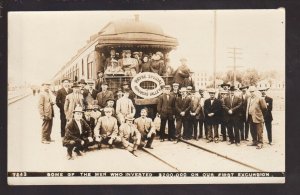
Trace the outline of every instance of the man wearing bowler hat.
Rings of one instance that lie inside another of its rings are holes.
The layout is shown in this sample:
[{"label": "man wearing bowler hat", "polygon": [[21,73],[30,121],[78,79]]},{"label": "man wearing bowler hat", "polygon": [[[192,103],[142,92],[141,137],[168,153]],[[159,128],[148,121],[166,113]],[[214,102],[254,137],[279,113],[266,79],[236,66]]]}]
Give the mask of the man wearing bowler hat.
[{"label": "man wearing bowler hat", "polygon": [[80,105],[83,109],[84,108],[84,104],[83,100],[84,100],[83,96],[80,92],[80,85],[79,85],[76,83],[74,83],[72,87],[74,92],[66,96],[65,104],[64,105],[64,109],[66,116],[67,121],[71,121],[73,117],[73,112],[76,106]]},{"label": "man wearing bowler hat", "polygon": [[240,141],[239,122],[239,116],[240,108],[242,105],[242,101],[239,97],[235,96],[234,91],[235,93],[236,89],[235,86],[231,86],[229,90],[229,96],[225,97],[223,101],[224,116],[224,120],[226,124],[228,130],[229,140],[229,144],[233,144],[234,143],[238,146],[240,146]]},{"label": "man wearing bowler hat", "polygon": [[181,96],[177,98],[176,97],[175,106],[176,125],[176,133],[177,143],[181,137],[181,131],[183,125],[183,138],[184,138],[188,137],[186,135],[190,126],[189,124],[190,110],[191,100],[188,96],[187,93],[187,89],[184,87],[183,86],[180,90]]},{"label": "man wearing bowler hat", "polygon": [[263,98],[256,96],[255,91],[257,90],[255,86],[250,86],[249,88],[250,96],[247,101],[246,115],[246,119],[249,123],[250,128],[250,132],[253,140],[252,144],[249,144],[249,146],[257,146],[256,149],[261,149],[263,146],[263,131],[264,115],[267,111],[267,106],[265,101]]},{"label": "man wearing bowler hat", "polygon": [[203,107],[202,107],[200,102],[200,98],[196,97],[194,88],[193,90],[192,88],[190,92],[191,104],[190,114],[191,116],[191,124],[192,124],[188,134],[188,138],[191,138],[193,133],[193,138],[196,140],[198,140],[198,123],[200,116],[203,112]]},{"label": "man wearing bowler hat", "polygon": [[219,137],[218,128],[220,121],[220,116],[222,109],[222,103],[220,99],[215,98],[215,93],[216,93],[215,89],[211,89],[207,91],[209,92],[210,98],[206,100],[205,99],[204,105],[205,121],[207,126],[208,136],[208,143],[213,141],[214,140],[217,144],[219,141]]},{"label": "man wearing bowler hat", "polygon": [[261,91],[262,97],[265,101],[267,106],[267,111],[265,115],[264,114],[265,125],[267,132],[268,140],[270,145],[272,145],[272,119],[273,121],[272,113],[273,103],[273,99],[266,94],[266,91],[270,88],[263,88],[259,89],[260,93]]},{"label": "man wearing bowler hat", "polygon": [[42,87],[43,89],[39,96],[39,98],[38,107],[41,119],[43,120],[42,125],[42,140],[41,140],[43,144],[48,144],[52,141],[50,135],[51,135],[53,120],[54,114],[53,107],[54,103],[52,102],[51,97],[49,93],[50,85],[52,85],[48,82],[46,82],[42,84]]},{"label": "man wearing bowler hat", "polygon": [[168,140],[170,141],[173,139],[175,139],[175,131],[174,133],[175,127],[174,121],[175,117],[175,108],[174,110],[175,104],[175,98],[174,96],[170,94],[171,86],[169,85],[165,85],[164,88],[164,92],[160,97],[159,95],[159,100],[157,106],[157,112],[160,116],[161,120],[160,133],[160,137],[161,141],[164,141],[165,137],[165,131],[166,123],[168,120]]},{"label": "man wearing bowler hat", "polygon": [[108,84],[105,80],[101,85],[102,91],[97,94],[97,98],[96,98],[98,102],[98,104],[101,110],[102,109],[105,107],[106,107],[106,103],[107,99],[114,98],[113,92],[107,89],[108,88]]},{"label": "man wearing bowler hat", "polygon": [[65,129],[66,123],[67,122],[65,113],[64,108],[64,106],[66,98],[67,95],[73,92],[72,88],[71,90],[70,87],[70,79],[68,78],[63,78],[61,82],[62,84],[62,88],[57,91],[56,100],[56,104],[58,107],[60,111],[61,129],[61,137],[64,137],[65,133]]},{"label": "man wearing bowler hat", "polygon": [[76,107],[73,111],[74,116],[71,120],[67,125],[66,128],[66,134],[63,140],[63,146],[67,147],[67,156],[69,160],[73,159],[72,155],[73,149],[77,156],[81,156],[83,151],[84,153],[86,149],[87,150],[88,146],[92,144],[93,141],[92,136],[92,131],[89,125],[82,119],[84,111],[83,111],[82,107],[78,106],[76,106]]}]

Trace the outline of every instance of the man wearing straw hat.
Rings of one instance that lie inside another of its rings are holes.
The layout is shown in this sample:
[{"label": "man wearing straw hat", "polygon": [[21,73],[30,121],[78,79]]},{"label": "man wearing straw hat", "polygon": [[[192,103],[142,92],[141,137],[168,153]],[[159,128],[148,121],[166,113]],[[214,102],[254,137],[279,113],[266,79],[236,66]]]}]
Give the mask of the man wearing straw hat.
[{"label": "man wearing straw hat", "polygon": [[119,129],[119,136],[124,147],[130,152],[134,155],[137,156],[135,153],[139,144],[140,144],[141,139],[141,135],[137,128],[133,123],[134,117],[129,115],[125,117],[125,123],[122,124]]},{"label": "man wearing straw hat", "polygon": [[48,144],[52,141],[50,137],[52,129],[53,120],[54,114],[53,107],[54,103],[52,102],[51,97],[49,93],[50,86],[51,84],[47,82],[46,82],[42,84],[43,89],[39,97],[38,107],[41,119],[43,120],[42,127],[42,143],[44,144]]},{"label": "man wearing straw hat", "polygon": [[95,141],[97,142],[99,150],[101,147],[101,145],[103,142],[108,143],[109,147],[112,148],[114,147],[112,145],[113,143],[117,137],[118,133],[118,127],[116,117],[115,119],[112,115],[112,111],[113,111],[111,107],[106,107],[105,106],[104,111],[105,116],[100,117],[97,122],[96,126],[94,129],[94,133]]},{"label": "man wearing straw hat", "polygon": [[92,131],[89,125],[82,119],[84,111],[83,110],[81,106],[76,106],[76,107],[73,112],[74,116],[74,118],[67,124],[66,129],[66,134],[63,140],[63,146],[67,147],[67,156],[69,160],[73,160],[72,154],[73,148],[78,157],[79,156],[83,155],[82,154],[88,147],[93,142],[92,135]]},{"label": "man wearing straw hat", "polygon": [[64,109],[66,116],[67,121],[69,122],[73,117],[73,112],[76,106],[79,105],[83,108],[84,107],[84,103],[83,100],[84,100],[83,96],[80,92],[80,85],[79,85],[76,83],[74,83],[72,87],[73,91],[74,92],[66,96],[65,104],[64,105]]}]

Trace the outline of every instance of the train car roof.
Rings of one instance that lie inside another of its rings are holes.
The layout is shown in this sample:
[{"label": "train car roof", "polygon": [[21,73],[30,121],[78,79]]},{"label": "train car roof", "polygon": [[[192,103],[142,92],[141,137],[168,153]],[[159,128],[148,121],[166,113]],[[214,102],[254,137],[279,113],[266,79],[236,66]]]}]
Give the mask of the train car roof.
[{"label": "train car roof", "polygon": [[119,20],[110,22],[97,34],[99,36],[93,36],[94,38],[98,38],[100,46],[103,45],[125,45],[132,44],[137,45],[152,46],[156,45],[162,47],[168,47],[174,48],[178,46],[178,42],[176,38],[170,36],[165,34],[162,29],[159,25],[148,22],[142,22],[138,20]]}]

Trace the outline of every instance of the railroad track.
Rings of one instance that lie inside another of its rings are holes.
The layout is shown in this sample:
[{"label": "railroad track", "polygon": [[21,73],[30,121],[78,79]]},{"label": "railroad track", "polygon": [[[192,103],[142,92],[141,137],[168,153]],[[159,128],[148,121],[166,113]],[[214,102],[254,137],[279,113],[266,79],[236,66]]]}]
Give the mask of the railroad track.
[{"label": "railroad track", "polygon": [[13,97],[8,98],[8,105],[9,105],[16,102],[29,96],[31,93],[27,93],[27,94],[18,95]]},{"label": "railroad track", "polygon": [[[179,147],[184,147],[179,145],[186,144],[200,150],[210,154],[218,158],[221,158],[227,161],[229,161],[240,166],[245,167],[256,172],[264,172],[266,171],[262,170],[261,169],[246,163],[240,161],[229,157],[223,154],[215,152],[204,147],[197,145],[185,140],[181,139],[180,140],[176,145]],[[175,163],[170,160],[168,160],[161,155],[155,153],[155,148],[154,150],[150,149],[142,148],[142,152],[143,151],[160,161],[173,169],[177,172],[182,172],[183,170]]]}]

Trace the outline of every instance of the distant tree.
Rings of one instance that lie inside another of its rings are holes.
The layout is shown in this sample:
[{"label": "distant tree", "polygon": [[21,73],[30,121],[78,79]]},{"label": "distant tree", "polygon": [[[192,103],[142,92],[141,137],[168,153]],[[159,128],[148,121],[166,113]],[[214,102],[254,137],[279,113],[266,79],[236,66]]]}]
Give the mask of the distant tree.
[{"label": "distant tree", "polygon": [[261,80],[260,77],[260,76],[257,71],[256,69],[248,69],[244,72],[243,73],[242,78],[243,78],[241,83],[244,85],[256,85],[259,80]]}]

